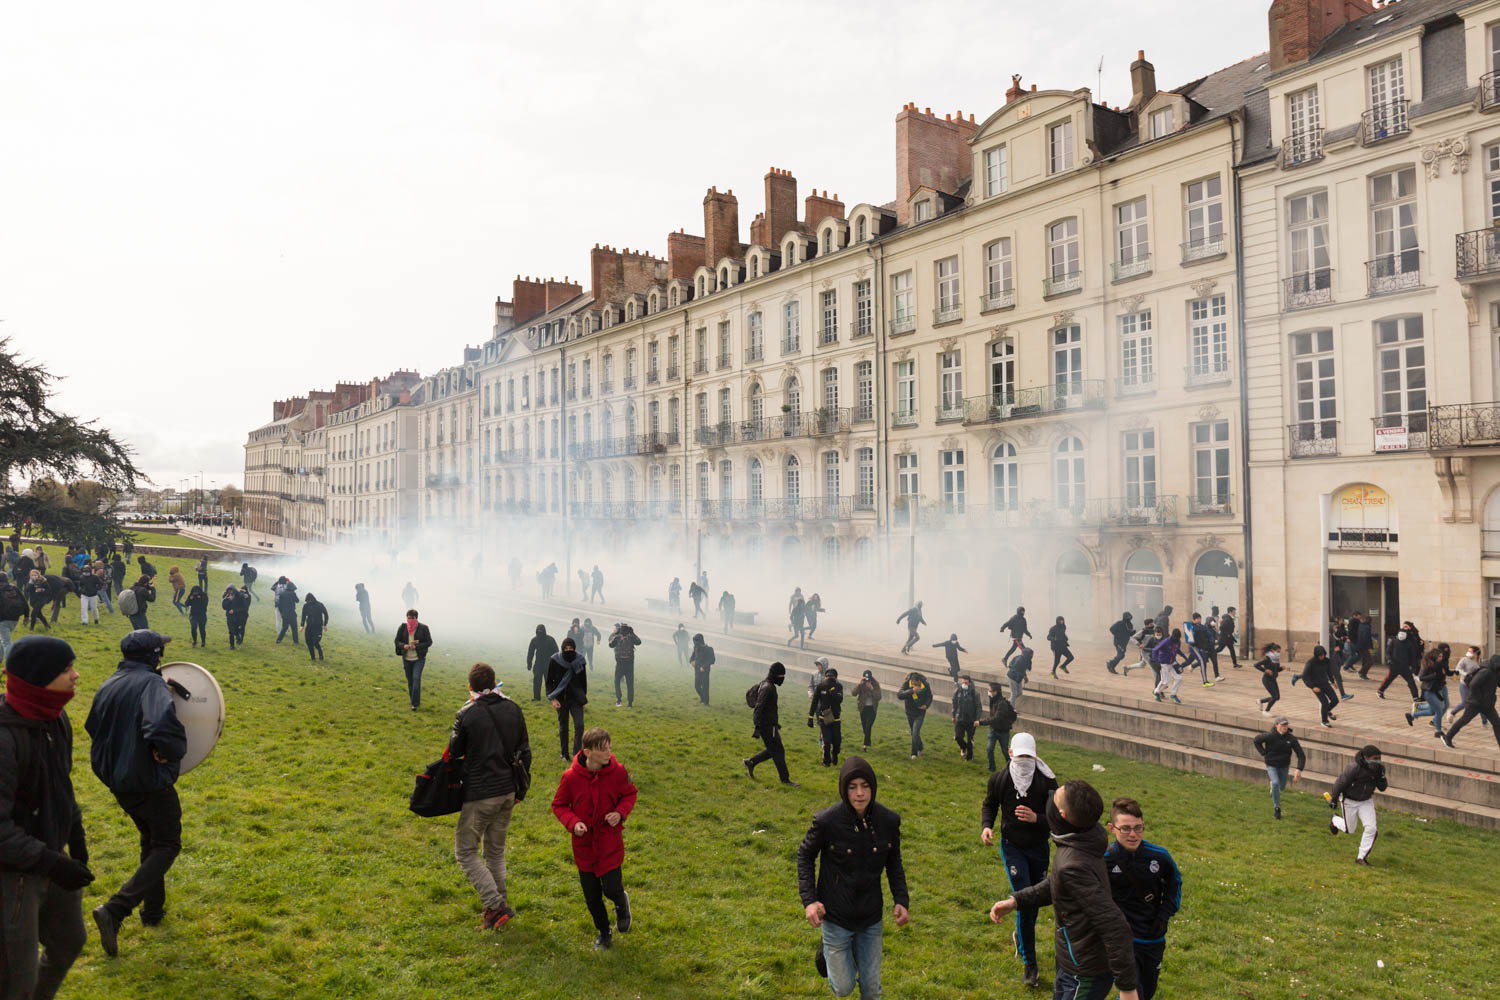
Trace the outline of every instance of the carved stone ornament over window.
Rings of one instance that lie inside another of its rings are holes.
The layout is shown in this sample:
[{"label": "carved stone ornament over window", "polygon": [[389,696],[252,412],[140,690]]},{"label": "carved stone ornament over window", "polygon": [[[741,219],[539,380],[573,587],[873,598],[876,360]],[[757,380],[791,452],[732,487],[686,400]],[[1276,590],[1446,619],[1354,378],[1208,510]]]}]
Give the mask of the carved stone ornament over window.
[{"label": "carved stone ornament over window", "polygon": [[1451,173],[1460,174],[1467,172],[1469,157],[1469,142],[1466,136],[1452,136],[1423,147],[1421,157],[1426,169],[1428,179],[1436,179],[1441,171],[1441,161],[1445,156],[1452,160]]},{"label": "carved stone ornament over window", "polygon": [[1120,311],[1124,314],[1130,314],[1138,312],[1145,298],[1144,294],[1133,294],[1123,297],[1120,301]]},{"label": "carved stone ornament over window", "polygon": [[1073,310],[1061,310],[1054,315],[1053,327],[1063,327],[1071,324],[1075,314]]},{"label": "carved stone ornament over window", "polygon": [[1196,296],[1200,298],[1207,298],[1217,285],[1216,279],[1208,278],[1194,281],[1190,284]]}]

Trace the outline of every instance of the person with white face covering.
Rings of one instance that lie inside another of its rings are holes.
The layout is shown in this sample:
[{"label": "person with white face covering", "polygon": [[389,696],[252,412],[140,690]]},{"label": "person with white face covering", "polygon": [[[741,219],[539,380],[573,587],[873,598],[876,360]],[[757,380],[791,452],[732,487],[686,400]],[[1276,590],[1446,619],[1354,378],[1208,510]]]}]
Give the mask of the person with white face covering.
[{"label": "person with white face covering", "polygon": [[[1031,734],[1018,731],[1011,740],[1009,766],[990,775],[982,808],[982,844],[994,845],[996,819],[1000,822],[1000,845],[1012,893],[1045,880],[1049,866],[1049,830],[1045,807],[1058,786],[1055,774],[1037,755],[1036,741]],[[1034,987],[1038,980],[1035,932],[1036,913],[1034,909],[1016,911],[1016,927],[1013,937],[1023,965],[1023,984]]]}]

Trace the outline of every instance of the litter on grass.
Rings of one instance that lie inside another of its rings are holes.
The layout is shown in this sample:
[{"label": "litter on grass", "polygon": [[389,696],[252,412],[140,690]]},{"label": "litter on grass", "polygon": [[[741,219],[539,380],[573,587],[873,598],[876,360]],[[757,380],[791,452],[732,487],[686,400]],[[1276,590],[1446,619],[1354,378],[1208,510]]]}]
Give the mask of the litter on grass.
[{"label": "litter on grass", "polygon": [[1102,772],[1106,770],[1104,766],[1097,764],[1092,764],[1092,770],[1096,772]]}]

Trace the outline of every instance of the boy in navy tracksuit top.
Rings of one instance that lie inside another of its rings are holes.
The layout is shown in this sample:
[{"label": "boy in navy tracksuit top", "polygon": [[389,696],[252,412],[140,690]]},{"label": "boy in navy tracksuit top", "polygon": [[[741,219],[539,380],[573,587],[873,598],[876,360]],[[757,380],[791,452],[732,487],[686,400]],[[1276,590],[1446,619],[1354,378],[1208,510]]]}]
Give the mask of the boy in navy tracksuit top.
[{"label": "boy in navy tracksuit top", "polygon": [[1137,988],[1140,1000],[1151,1000],[1156,990],[1164,949],[1168,922],[1180,907],[1182,881],[1180,872],[1165,848],[1143,841],[1144,823],[1139,804],[1131,798],[1116,798],[1112,805],[1109,826],[1116,838],[1104,855],[1113,899],[1130,924],[1137,969]]}]

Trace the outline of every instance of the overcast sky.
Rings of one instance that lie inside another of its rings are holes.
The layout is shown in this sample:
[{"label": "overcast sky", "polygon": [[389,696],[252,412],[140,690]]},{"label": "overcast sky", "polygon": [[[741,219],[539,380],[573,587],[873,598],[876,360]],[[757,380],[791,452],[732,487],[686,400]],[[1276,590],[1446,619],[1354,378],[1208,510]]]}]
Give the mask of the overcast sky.
[{"label": "overcast sky", "polygon": [[763,206],[761,177],[770,165],[791,169],[805,192],[825,187],[849,205],[894,197],[894,118],[904,102],[984,118],[1000,105],[1013,72],[1043,89],[1093,86],[1103,56],[1102,101],[1129,101],[1129,62],[1144,47],[1166,89],[1265,50],[1267,0],[915,4],[798,2],[573,4],[331,2],[235,4],[81,2],[8,4],[0,29],[0,336],[62,378],[61,406],[109,426],[137,448],[142,468],[162,487],[202,471],[206,482],[241,482],[245,434],[270,417],[271,400],[407,367],[427,371],[457,362],[461,347],[489,337],[493,302],[517,273],[583,279],[594,242],[664,254],[667,231],[702,232],[702,197],[709,184],[738,192],[742,230]]}]

